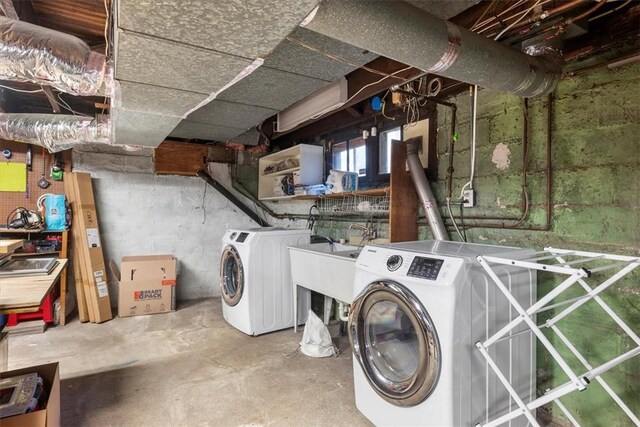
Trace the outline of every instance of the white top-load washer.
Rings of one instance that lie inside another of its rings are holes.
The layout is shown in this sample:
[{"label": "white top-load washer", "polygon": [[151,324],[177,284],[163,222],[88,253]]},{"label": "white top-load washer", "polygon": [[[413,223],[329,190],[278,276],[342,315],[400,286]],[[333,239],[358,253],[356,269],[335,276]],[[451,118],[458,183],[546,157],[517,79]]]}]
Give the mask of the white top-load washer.
[{"label": "white top-load washer", "polygon": [[[349,320],[349,332],[354,358],[354,380],[356,403],[359,410],[377,426],[419,425],[424,426],[473,426],[517,408],[474,344],[486,339],[517,315],[475,259],[477,255],[500,254],[519,259],[530,257],[533,251],[514,248],[440,241],[421,241],[386,245],[371,245],[364,248],[356,263],[354,298]],[[511,339],[495,344],[493,356],[525,402],[535,399],[535,341],[530,334],[518,334],[514,331]],[[506,267],[496,269],[519,301],[526,306],[532,305],[536,296],[536,272]],[[520,417],[509,425],[526,425],[526,418]]]},{"label": "white top-load washer", "polygon": [[[222,252],[220,264],[220,280],[223,314],[224,319],[234,327],[249,335],[257,335],[294,326],[292,299],[292,288],[290,262],[288,251],[289,246],[310,244],[310,230],[265,227],[248,229],[228,229],[222,241]],[[308,312],[309,298],[302,298],[298,308],[304,313]]]}]

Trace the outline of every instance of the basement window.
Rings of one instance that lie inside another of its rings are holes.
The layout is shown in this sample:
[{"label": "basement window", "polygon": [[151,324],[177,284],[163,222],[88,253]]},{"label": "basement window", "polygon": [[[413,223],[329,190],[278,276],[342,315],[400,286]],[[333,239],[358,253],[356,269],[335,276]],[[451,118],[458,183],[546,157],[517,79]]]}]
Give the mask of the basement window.
[{"label": "basement window", "polygon": [[366,140],[362,138],[362,130],[355,129],[332,136],[335,141],[340,141],[332,144],[330,163],[328,169],[352,172],[358,173],[360,183],[368,187],[388,183],[391,166],[391,146],[392,140],[402,140],[402,127],[396,126],[378,132],[376,136],[369,136]]},{"label": "basement window", "polygon": [[333,145],[332,154],[332,169],[351,172],[357,172],[359,176],[367,176],[367,161],[366,157],[367,151],[365,141],[363,138],[357,138],[345,141]]},{"label": "basement window", "polygon": [[402,134],[401,127],[397,127],[380,133],[378,145],[379,157],[379,163],[378,174],[389,174],[391,170],[391,144],[393,140],[402,140]]}]

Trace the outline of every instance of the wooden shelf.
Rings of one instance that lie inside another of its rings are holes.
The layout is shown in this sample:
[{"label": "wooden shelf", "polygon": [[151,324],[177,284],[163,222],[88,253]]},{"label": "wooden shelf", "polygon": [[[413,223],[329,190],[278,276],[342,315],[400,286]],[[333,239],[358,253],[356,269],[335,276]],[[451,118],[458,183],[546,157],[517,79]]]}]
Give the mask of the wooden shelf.
[{"label": "wooden shelf", "polygon": [[292,168],[283,170],[262,175],[264,177],[272,177],[286,175],[300,170],[300,166]]},{"label": "wooden shelf", "polygon": [[14,252],[11,257],[29,257],[34,256],[36,257],[48,255],[55,256],[59,256],[61,251],[54,251],[50,252],[36,252],[32,253],[22,252]]},{"label": "wooden shelf", "polygon": [[[283,191],[279,188],[281,184],[282,177],[296,173],[296,185],[303,185],[308,186],[322,183],[323,177],[323,147],[314,145],[301,144],[260,158],[258,162],[258,200],[284,200],[294,198],[294,195],[282,195]],[[287,159],[296,160],[297,166],[274,172],[265,173],[266,169],[279,164],[283,167],[294,165],[296,163],[280,164]]]},{"label": "wooden shelf", "polygon": [[309,200],[332,199],[337,199],[354,196],[369,196],[373,197],[378,196],[385,196],[389,194],[389,187],[385,187],[383,188],[378,188],[372,189],[362,190],[351,192],[346,192],[330,194],[320,195],[304,195],[292,196],[296,200]]},{"label": "wooden shelf", "polygon": [[43,229],[18,229],[0,228],[0,234],[31,234],[47,232],[55,233],[55,231],[47,231]]},{"label": "wooden shelf", "polygon": [[266,201],[273,201],[282,200],[295,199],[300,196],[289,195],[286,195],[282,196],[274,196],[262,198],[261,200]]}]

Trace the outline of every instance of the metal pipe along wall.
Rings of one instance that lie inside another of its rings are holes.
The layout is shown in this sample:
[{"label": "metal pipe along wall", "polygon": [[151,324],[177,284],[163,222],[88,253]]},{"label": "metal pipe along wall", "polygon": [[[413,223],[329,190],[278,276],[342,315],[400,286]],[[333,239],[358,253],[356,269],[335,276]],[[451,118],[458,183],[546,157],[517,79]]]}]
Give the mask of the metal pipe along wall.
[{"label": "metal pipe along wall", "polygon": [[301,25],[316,32],[421,69],[431,73],[495,90],[525,97],[541,96],[552,92],[561,76],[562,66],[560,55],[551,55],[545,50],[538,56],[527,55],[437,17],[407,3],[399,2],[352,0],[354,1],[324,0]]},{"label": "metal pipe along wall", "polygon": [[427,220],[433,236],[435,240],[450,240],[439,211],[435,197],[431,189],[418,155],[418,139],[411,139],[406,142],[406,150],[407,162],[414,185],[419,198],[424,209]]}]

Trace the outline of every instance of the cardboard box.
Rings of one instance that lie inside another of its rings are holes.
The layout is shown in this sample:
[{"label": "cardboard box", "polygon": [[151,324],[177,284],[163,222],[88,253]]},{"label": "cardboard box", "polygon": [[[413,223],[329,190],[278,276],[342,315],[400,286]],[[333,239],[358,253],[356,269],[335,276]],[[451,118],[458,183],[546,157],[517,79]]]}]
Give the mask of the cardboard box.
[{"label": "cardboard box", "polygon": [[171,255],[154,255],[152,256],[133,256],[123,257],[120,270],[111,262],[111,267],[119,281],[119,290],[118,313],[120,317],[163,313],[175,310],[175,296],[177,259]]},{"label": "cardboard box", "polygon": [[60,387],[59,368],[58,363],[53,363],[42,365],[29,367],[11,371],[0,373],[0,378],[6,378],[36,372],[43,378],[45,386],[48,396],[46,408],[26,414],[14,416],[0,420],[0,426],[5,427],[57,427],[61,425],[60,413]]}]

